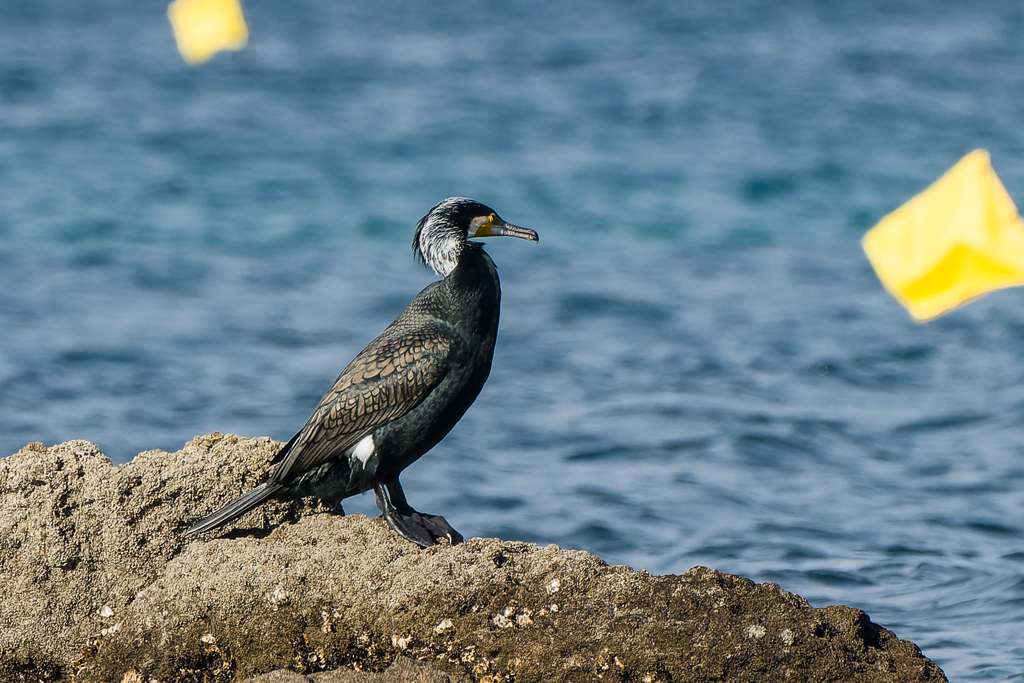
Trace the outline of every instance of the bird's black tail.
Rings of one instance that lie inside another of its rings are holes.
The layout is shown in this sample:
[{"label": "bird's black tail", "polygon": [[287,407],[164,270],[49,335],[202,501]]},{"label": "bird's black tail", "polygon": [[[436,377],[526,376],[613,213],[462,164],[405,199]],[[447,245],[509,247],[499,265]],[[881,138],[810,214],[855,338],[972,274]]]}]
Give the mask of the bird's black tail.
[{"label": "bird's black tail", "polygon": [[251,490],[195,524],[186,530],[184,534],[192,534],[204,532],[217,528],[234,520],[268,500],[281,488],[280,484],[263,483]]}]

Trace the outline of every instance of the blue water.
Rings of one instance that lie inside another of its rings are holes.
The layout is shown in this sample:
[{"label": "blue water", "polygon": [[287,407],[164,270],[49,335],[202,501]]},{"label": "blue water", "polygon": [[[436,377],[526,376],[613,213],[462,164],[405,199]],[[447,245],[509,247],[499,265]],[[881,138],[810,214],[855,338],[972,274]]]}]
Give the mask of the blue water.
[{"label": "blue water", "polygon": [[[162,0],[4,0],[0,13],[0,454],[34,441],[93,440],[118,463],[145,449],[176,450],[195,435],[216,431],[288,439],[341,369],[432,277],[411,259],[409,244],[417,218],[446,195],[471,195],[541,234],[540,245],[498,240],[488,246],[504,278],[503,322],[492,376],[480,399],[446,441],[408,471],[403,482],[415,506],[444,515],[465,534],[559,543],[657,573],[682,572],[696,563],[780,584],[819,605],[849,603],[918,645],[956,681],[1020,679],[1024,662],[1024,289],[1000,292],[927,325],[916,325],[882,290],[858,247],[861,234],[973,148],[986,147],[1011,194],[1024,202],[1024,10],[1020,2],[582,2],[248,1],[251,45],[200,68],[186,68],[175,51]],[[346,503],[348,511],[376,514],[369,496]]]}]

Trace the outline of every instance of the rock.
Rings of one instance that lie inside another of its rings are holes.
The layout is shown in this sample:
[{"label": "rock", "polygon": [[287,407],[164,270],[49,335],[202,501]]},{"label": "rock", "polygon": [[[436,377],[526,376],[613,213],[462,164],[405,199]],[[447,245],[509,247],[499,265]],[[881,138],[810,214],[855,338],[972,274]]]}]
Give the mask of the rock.
[{"label": "rock", "polygon": [[[6,578],[0,589],[0,680],[8,681],[12,671],[36,668],[43,679],[74,669],[73,664],[120,625],[125,607],[163,572],[166,562],[179,554],[187,540],[178,533],[190,520],[256,483],[279,446],[268,438],[248,440],[214,434],[195,439],[173,456],[157,450],[140,454],[130,463],[116,467],[91,442],[73,441],[46,449],[41,443],[30,444],[15,455],[0,460],[0,575]],[[287,519],[294,509],[276,505],[256,514],[271,524]]]},{"label": "rock", "polygon": [[424,662],[418,662],[400,654],[386,670],[380,674],[341,669],[304,676],[288,670],[278,670],[248,679],[241,683],[467,683],[468,679],[454,678],[437,668]]},{"label": "rock", "polygon": [[270,504],[248,514],[220,534],[182,538],[181,530],[260,480],[279,445],[272,441],[214,434],[194,439],[176,454],[148,451],[117,468],[91,444],[77,440],[47,449],[34,443],[0,463],[0,680],[144,683],[178,681],[285,683],[359,681],[712,681],[946,681],[940,669],[910,643],[875,624],[860,610],[835,606],[818,609],[778,587],[698,567],[680,576],[657,576],[606,563],[585,552],[484,538],[422,550],[394,535],[379,519],[328,514],[312,503]]}]

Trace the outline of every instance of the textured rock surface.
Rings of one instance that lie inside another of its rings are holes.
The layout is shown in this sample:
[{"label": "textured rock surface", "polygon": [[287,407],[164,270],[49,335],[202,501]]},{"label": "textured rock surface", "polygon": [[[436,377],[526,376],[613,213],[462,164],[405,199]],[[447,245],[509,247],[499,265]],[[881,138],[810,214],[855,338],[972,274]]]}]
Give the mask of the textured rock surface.
[{"label": "textured rock surface", "polygon": [[338,669],[331,671],[304,675],[288,670],[278,670],[248,679],[242,683],[465,683],[469,680],[448,674],[425,662],[418,662],[400,654],[391,665],[382,673],[359,672],[346,669]]},{"label": "textured rock surface", "polygon": [[[214,434],[195,439],[173,456],[158,450],[142,453],[131,462],[116,468],[91,442],[72,441],[47,449],[37,442],[0,461],[0,612],[0,681],[8,681],[18,667],[36,667],[41,675],[51,676],[63,671],[118,621],[126,606],[163,572],[167,561],[179,554],[187,540],[178,533],[193,518],[252,485],[265,471],[279,444],[267,438],[248,440]],[[248,520],[272,523],[284,520],[293,509],[275,505],[254,513]]]},{"label": "textured rock surface", "polygon": [[[197,438],[175,455],[151,450],[116,468],[89,442],[71,442],[47,449],[35,443],[0,464],[0,681],[240,681],[254,677],[261,683],[415,680],[517,681],[944,681],[941,671],[912,645],[871,622],[862,611],[845,607],[812,608],[801,598],[777,587],[697,567],[681,576],[656,577],[624,567],[611,567],[588,553],[485,538],[422,550],[392,534],[379,520],[329,515],[313,506],[274,504],[250,513],[219,537],[182,538],[179,531],[259,480],[277,447],[273,441],[214,434]],[[415,665],[396,654],[431,664]]]}]

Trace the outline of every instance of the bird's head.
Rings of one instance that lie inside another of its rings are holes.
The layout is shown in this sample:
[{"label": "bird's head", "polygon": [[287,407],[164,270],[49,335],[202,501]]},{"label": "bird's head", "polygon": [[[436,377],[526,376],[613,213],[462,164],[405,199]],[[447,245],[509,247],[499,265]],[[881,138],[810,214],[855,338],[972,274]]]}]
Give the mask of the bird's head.
[{"label": "bird's head", "polygon": [[538,242],[538,237],[535,231],[506,223],[490,208],[474,200],[461,197],[450,197],[435,205],[419,222],[413,242],[413,252],[420,261],[432,268],[440,277],[446,277],[456,266],[468,239],[496,236],[511,236]]}]

